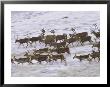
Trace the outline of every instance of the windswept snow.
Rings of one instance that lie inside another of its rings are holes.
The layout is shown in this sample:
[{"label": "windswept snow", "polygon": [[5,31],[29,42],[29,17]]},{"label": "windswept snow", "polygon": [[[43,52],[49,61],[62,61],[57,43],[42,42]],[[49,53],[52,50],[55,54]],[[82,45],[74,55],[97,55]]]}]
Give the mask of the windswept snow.
[{"label": "windswept snow", "polygon": [[68,61],[68,65],[66,67],[64,64],[60,64],[60,62],[57,62],[53,64],[49,64],[43,63],[42,65],[40,64],[36,64],[30,65],[26,64],[22,65],[14,65],[13,63],[12,68],[12,76],[15,77],[81,77],[79,76],[84,77],[92,77],[99,76],[100,72],[100,64],[96,62],[95,61],[90,63],[90,64],[86,61],[81,62],[83,63],[79,62],[76,58],[76,60],[70,61],[72,62]]},{"label": "windswept snow", "polygon": [[[12,56],[15,55],[19,58],[21,56],[23,56],[24,52],[28,50],[43,48],[46,46],[37,42],[35,46],[35,44],[33,44],[33,47],[29,46],[26,48],[21,45],[20,48],[18,43],[15,43],[15,41],[18,37],[18,39],[24,38],[28,36],[30,37],[35,36],[37,36],[41,34],[41,29],[43,29],[43,27],[46,31],[46,35],[51,34],[50,31],[51,30],[55,30],[55,34],[61,34],[65,33],[68,34],[72,33],[71,28],[76,28],[76,32],[88,32],[89,36],[93,36],[92,40],[94,40],[94,36],[90,33],[90,30],[95,27],[91,26],[95,23],[99,26],[100,18],[99,14],[100,15],[98,11],[81,11],[77,12],[67,11],[40,11],[42,12],[34,11],[12,11],[11,14],[11,50]],[[83,46],[74,44],[74,46],[71,44],[69,45],[70,49],[70,54],[65,53],[64,55],[67,61],[67,65],[65,67],[65,64],[60,62],[60,60],[56,62],[52,63],[48,63],[48,64],[44,62],[41,64],[39,64],[35,61],[32,62],[35,64],[31,65],[30,65],[26,63],[22,65],[23,64],[12,64],[11,67],[11,76],[16,77],[93,77],[100,76],[100,62],[98,62],[95,60],[94,60],[90,63],[86,60],[85,60],[81,62],[77,59],[72,60],[75,54],[75,53],[80,54],[86,54],[91,53],[92,49],[92,45],[88,42]]]}]

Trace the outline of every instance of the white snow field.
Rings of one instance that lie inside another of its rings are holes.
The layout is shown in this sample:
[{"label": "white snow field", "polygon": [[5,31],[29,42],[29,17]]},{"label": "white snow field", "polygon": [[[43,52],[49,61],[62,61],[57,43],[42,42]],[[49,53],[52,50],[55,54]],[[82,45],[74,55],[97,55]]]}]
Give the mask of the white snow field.
[{"label": "white snow field", "polygon": [[[12,56],[14,55],[18,58],[23,55],[25,51],[30,50],[42,48],[46,47],[45,46],[43,43],[41,44],[38,42],[32,46],[29,46],[26,48],[21,45],[19,48],[19,43],[15,43],[15,41],[18,37],[18,39],[24,38],[28,36],[30,37],[35,36],[35,37],[41,34],[41,29],[43,29],[43,27],[46,31],[46,35],[51,35],[50,30],[55,30],[55,34],[61,34],[65,33],[68,34],[73,33],[71,30],[71,28],[75,28],[76,32],[88,32],[89,36],[93,36],[92,37],[93,42],[95,37],[92,33],[91,35],[90,31],[91,29],[95,29],[92,25],[96,23],[99,27],[100,21],[100,13],[97,11],[40,11],[42,12],[34,11],[12,11],[11,14],[11,50]],[[97,62],[97,60],[91,60],[93,61],[89,63],[87,60],[83,60],[81,63],[78,59],[73,59],[75,53],[79,55],[80,54],[86,54],[91,53],[93,49],[91,44],[88,43],[90,42],[86,42],[84,46],[81,46],[79,43],[78,47],[74,42],[74,47],[71,43],[69,46],[70,50],[70,54],[64,53],[67,63],[67,65],[66,65],[62,62],[61,64],[60,60],[57,61],[53,63],[50,63],[42,62],[42,64],[40,64],[33,60],[33,64],[24,63],[23,65],[21,64],[17,64],[15,61],[15,64],[11,64],[11,76],[14,77],[96,77],[100,76],[100,62]]]}]

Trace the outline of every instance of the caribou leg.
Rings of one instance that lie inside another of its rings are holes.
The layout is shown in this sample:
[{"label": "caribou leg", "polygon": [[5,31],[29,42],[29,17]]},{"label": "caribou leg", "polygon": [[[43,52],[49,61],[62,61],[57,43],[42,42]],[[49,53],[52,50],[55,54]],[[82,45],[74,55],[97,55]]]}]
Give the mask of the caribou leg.
[{"label": "caribou leg", "polygon": [[83,42],[81,42],[82,47],[83,46]]},{"label": "caribou leg", "polygon": [[100,58],[98,58],[98,63],[100,60]]},{"label": "caribou leg", "polygon": [[88,58],[87,60],[89,61],[89,65],[91,63],[92,59]]},{"label": "caribou leg", "polygon": [[27,44],[26,49],[28,46],[28,41]]},{"label": "caribou leg", "polygon": [[21,42],[18,47],[19,49],[21,45]]},{"label": "caribou leg", "polygon": [[65,66],[67,66],[67,64],[66,60],[64,60]]},{"label": "caribou leg", "polygon": [[80,60],[81,63],[82,61],[82,59],[78,59]]},{"label": "caribou leg", "polygon": [[77,45],[78,47],[79,43],[82,43],[78,41],[77,40]]}]

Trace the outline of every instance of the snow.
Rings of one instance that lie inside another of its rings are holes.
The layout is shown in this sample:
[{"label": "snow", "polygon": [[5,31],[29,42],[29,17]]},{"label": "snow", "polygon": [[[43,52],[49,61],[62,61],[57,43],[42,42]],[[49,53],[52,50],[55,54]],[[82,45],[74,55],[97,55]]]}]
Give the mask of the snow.
[{"label": "snow", "polygon": [[13,63],[12,68],[12,76],[15,77],[81,77],[79,76],[84,77],[92,77],[99,76],[100,71],[99,66],[100,68],[100,64],[96,62],[93,62],[89,64],[87,61],[83,61],[82,63],[77,60],[73,60],[75,61],[70,62],[69,61],[67,66],[63,65],[65,64],[60,64],[60,62],[59,62],[52,64],[45,64],[47,63],[41,64],[36,64],[38,63],[31,65],[26,65],[28,64],[20,65],[14,65]]},{"label": "snow", "polygon": [[[55,30],[55,34],[61,34],[65,33],[68,34],[72,33],[71,28],[76,28],[76,32],[89,32],[87,33],[94,38],[92,38],[93,42],[95,37],[90,33],[90,31],[91,29],[95,27],[91,26],[95,23],[99,26],[100,16],[99,12],[95,11],[81,11],[77,12],[67,11],[40,11],[42,12],[34,11],[12,11],[11,14],[11,50],[12,56],[15,55],[19,58],[20,56],[22,57],[25,51],[30,50],[44,48],[45,46],[45,44],[41,44],[38,42],[31,47],[32,46],[29,46],[26,48],[21,45],[20,48],[18,43],[15,43],[15,41],[18,37],[20,39],[29,36],[29,37],[36,36],[37,36],[41,34],[41,29],[43,29],[43,27],[46,31],[46,35],[51,34],[50,31],[51,30]],[[91,44],[88,43],[90,42],[86,42],[84,46],[82,46],[79,44],[78,43],[78,47],[76,43],[72,44],[69,45],[71,55],[66,53],[64,55],[66,59],[67,63],[67,65],[65,65],[63,61],[61,64],[60,60],[57,61],[53,63],[48,63],[44,62],[41,64],[40,64],[33,60],[32,62],[35,64],[30,64],[24,63],[23,65],[21,64],[12,64],[11,67],[11,76],[14,77],[93,77],[100,76],[100,62],[97,62],[97,60],[93,60],[90,64],[87,60],[84,60],[81,62],[77,59],[72,60],[75,54],[75,53],[79,55],[80,54],[86,54],[91,53],[92,49]],[[68,18],[63,18],[66,17]]]}]

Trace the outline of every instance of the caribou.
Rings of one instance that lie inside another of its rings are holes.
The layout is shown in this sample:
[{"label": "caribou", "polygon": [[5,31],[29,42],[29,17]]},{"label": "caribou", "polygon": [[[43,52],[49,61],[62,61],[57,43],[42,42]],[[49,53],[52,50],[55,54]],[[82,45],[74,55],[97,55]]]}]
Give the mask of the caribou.
[{"label": "caribou", "polygon": [[62,61],[60,62],[65,61],[66,61],[64,55],[62,54],[58,54],[54,55],[56,54],[53,55],[52,53],[51,58],[53,61],[57,61],[59,59]]},{"label": "caribou", "polygon": [[68,46],[71,42],[73,46],[74,41],[75,42],[79,40],[75,38],[74,38],[70,38],[66,40],[68,42]]},{"label": "caribou", "polygon": [[45,35],[45,40],[44,41],[46,47],[48,43],[50,46],[51,44],[51,43],[55,42],[55,35],[48,35],[46,37]]},{"label": "caribou", "polygon": [[37,49],[33,50],[35,54],[36,53],[42,53],[50,51],[49,50],[49,48],[42,48],[44,49],[35,50]]},{"label": "caribou", "polygon": [[91,30],[91,34],[92,32],[96,37],[97,38],[99,39],[100,37],[100,32],[96,32],[93,30]]},{"label": "caribou", "polygon": [[91,61],[90,56],[90,54],[82,55],[77,56],[75,53],[75,57],[74,55],[73,59],[76,58],[80,60],[81,61],[86,59],[90,62]]},{"label": "caribou", "polygon": [[67,34],[62,34],[64,35],[57,35],[56,38],[56,42],[59,40],[63,40],[67,39]]},{"label": "caribou", "polygon": [[61,48],[57,48],[57,52],[58,54],[67,52],[69,55],[70,53],[69,47],[59,47]]},{"label": "caribou", "polygon": [[86,32],[83,32],[75,34],[75,37],[78,38],[87,37],[88,35],[88,33]]},{"label": "caribou", "polygon": [[45,55],[40,55],[42,54],[38,55],[37,61],[38,61],[40,65],[42,61],[44,61],[48,63],[48,62],[52,60],[50,60],[50,55],[49,54]]},{"label": "caribou", "polygon": [[61,47],[65,47],[66,45],[66,41],[64,41],[59,43],[55,42],[51,43],[51,46],[58,47],[56,48]]},{"label": "caribou", "polygon": [[15,64],[14,61],[13,57],[12,59],[11,57],[11,63],[14,64]]},{"label": "caribou", "polygon": [[42,42],[42,36],[37,36],[39,37],[34,37],[30,38],[30,40],[31,44],[35,42],[36,44],[36,41],[39,41],[39,43]]},{"label": "caribou", "polygon": [[16,39],[15,42],[16,44],[18,42],[20,45],[19,46],[24,44],[25,43],[27,44],[26,48],[27,47],[29,42],[29,38],[25,38],[23,39]]},{"label": "caribou", "polygon": [[98,58],[98,63],[100,60],[100,52],[95,52],[94,49],[90,55],[92,58],[92,59],[96,60],[94,59]]},{"label": "caribou", "polygon": [[93,44],[92,48],[95,47],[97,47],[99,51],[100,47],[100,42],[99,42],[95,44]]},{"label": "caribou", "polygon": [[21,62],[22,66],[24,62],[25,64],[26,62],[30,64],[32,64],[31,60],[28,58],[22,58],[16,59],[14,56],[14,61],[18,62],[19,65]]},{"label": "caribou", "polygon": [[63,53],[67,52],[66,53],[70,54],[70,52],[69,47],[65,46],[67,47],[60,47],[49,50],[52,52],[55,52],[59,54]]},{"label": "caribou", "polygon": [[92,42],[91,37],[92,36],[88,36],[86,37],[81,37],[80,40],[81,45],[83,45],[83,43],[89,41],[91,43]]}]

